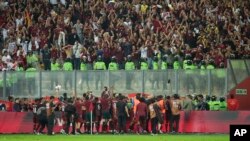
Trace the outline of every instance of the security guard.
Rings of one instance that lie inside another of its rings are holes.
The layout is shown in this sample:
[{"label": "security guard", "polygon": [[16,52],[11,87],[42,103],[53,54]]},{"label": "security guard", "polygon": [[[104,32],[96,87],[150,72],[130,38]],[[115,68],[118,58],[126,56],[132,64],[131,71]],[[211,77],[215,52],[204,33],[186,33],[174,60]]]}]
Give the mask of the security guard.
[{"label": "security guard", "polygon": [[200,69],[203,70],[207,69],[206,68],[206,62],[203,60],[202,60],[200,65]]},{"label": "security guard", "polygon": [[24,69],[22,64],[18,63],[18,65],[16,69],[17,75],[17,90],[19,90],[19,93],[22,93],[23,89],[22,91],[23,86],[23,82],[22,82],[24,79],[24,74],[23,76]]},{"label": "security guard", "polygon": [[32,53],[34,52],[29,50],[27,53],[26,60],[27,64],[33,64],[39,61],[38,60],[38,59],[36,55]]},{"label": "security guard", "polygon": [[162,58],[161,66],[161,70],[167,70],[168,69],[168,65],[167,61],[168,55],[164,55]]},{"label": "security guard", "polygon": [[89,87],[89,82],[88,69],[87,65],[88,65],[87,57],[86,56],[82,56],[81,61],[80,68],[81,72],[82,76],[81,74],[82,78],[81,85],[80,84],[81,91],[83,88],[83,84],[85,81],[88,89]]},{"label": "security guard", "polygon": [[163,88],[164,90],[167,89],[167,82],[168,78],[167,75],[167,71],[166,70],[168,69],[168,65],[167,60],[168,55],[164,55],[162,58],[161,66],[162,74],[161,72],[162,76],[161,74],[163,83]]},{"label": "security guard", "polygon": [[65,72],[64,71],[65,78],[64,76],[65,80],[64,78],[64,86],[66,91],[67,89],[67,84],[69,81],[70,87],[71,89],[73,85],[72,84],[72,74],[73,73],[69,72],[73,70],[73,65],[70,59],[68,58],[67,58],[64,63],[63,65],[63,69]]},{"label": "security guard", "polygon": [[226,111],[227,109],[227,102],[226,102],[224,97],[221,97],[220,100],[220,109],[218,110],[222,111]]},{"label": "security guard", "polygon": [[10,84],[13,89],[11,89],[11,90],[13,94],[17,93],[17,89],[18,91],[17,86],[18,82],[17,84],[18,79],[17,78],[17,73],[13,70],[15,69],[11,69],[11,73],[9,73],[9,78]]},{"label": "security guard", "polygon": [[112,70],[118,70],[118,64],[117,64],[115,56],[114,55],[111,59],[111,62],[109,63],[108,70],[114,71]]},{"label": "security guard", "polygon": [[131,55],[128,55],[127,58],[127,60],[125,64],[126,76],[126,88],[127,90],[131,90],[131,84],[133,77],[133,73],[131,71],[135,70],[135,65],[133,61],[131,59]]},{"label": "security guard", "polygon": [[212,59],[210,59],[208,64],[206,68],[206,69],[211,70],[215,69],[214,64],[214,60]]},{"label": "security guard", "polygon": [[223,90],[225,90],[223,86],[225,85],[226,72],[224,63],[222,61],[219,66],[219,69],[216,69],[217,83],[218,81],[217,85],[216,85],[218,90],[220,91],[220,95],[224,95],[225,93],[225,91]]},{"label": "security guard", "polygon": [[[214,64],[214,60],[212,59],[210,59],[206,68],[208,71],[209,72],[213,73],[215,68]],[[215,76],[213,75],[211,75],[211,91],[215,90],[214,89],[214,82]]]},{"label": "security guard", "polygon": [[26,75],[28,88],[29,94],[31,94],[32,95],[35,91],[36,86],[35,85],[35,81],[36,83],[35,78],[37,69],[32,66],[34,65],[29,64],[26,70]]},{"label": "security guard", "polygon": [[209,107],[210,111],[211,110],[213,105],[213,101],[212,101],[210,96],[208,94],[206,97],[206,102],[208,103]]},{"label": "security guard", "polygon": [[131,59],[131,55],[128,55],[127,60],[125,64],[125,70],[135,70],[135,65],[133,61]]},{"label": "security guard", "polygon": [[152,85],[152,89],[154,89],[154,85],[156,82],[156,86],[158,90],[159,88],[159,75],[158,71],[159,67],[158,60],[157,56],[154,56],[153,61],[153,67],[154,73],[153,71]]},{"label": "security guard", "polygon": [[220,109],[220,103],[221,102],[217,101],[217,98],[214,94],[211,98],[212,103],[211,108],[210,110],[213,111],[219,111]]},{"label": "security guard", "polygon": [[[108,66],[108,70],[113,71],[119,70],[118,69],[118,62],[117,64],[116,59],[114,55],[111,59],[111,61]],[[110,72],[110,86],[113,87],[114,87],[115,83],[118,79],[118,76],[114,74],[116,73],[114,72]]]},{"label": "security guard", "polygon": [[94,70],[106,70],[106,66],[104,62],[103,61],[101,56],[99,56],[98,55],[97,60],[94,64]]},{"label": "security guard", "polygon": [[146,60],[146,58],[141,58],[140,66],[140,70],[148,70],[148,64]]},{"label": "security guard", "polygon": [[207,77],[206,62],[203,60],[202,59],[199,67],[200,69],[200,74],[198,78],[199,78],[199,82],[203,82],[201,83],[198,84],[200,89],[200,91],[204,91],[206,89],[207,85]]},{"label": "security guard", "polygon": [[54,87],[54,83],[56,87],[58,84],[58,76],[56,71],[59,71],[60,70],[60,66],[58,62],[57,62],[55,58],[53,58],[51,64],[50,63],[51,67],[50,65],[51,71],[52,74],[50,75],[51,79],[51,87],[50,87],[52,91]]},{"label": "security guard", "polygon": [[176,70],[181,69],[181,65],[179,61],[179,56],[178,55],[174,56],[174,58],[173,69]]},{"label": "security guard", "polygon": [[97,60],[94,64],[94,70],[98,70],[96,73],[96,81],[95,86],[96,84],[96,89],[98,89],[98,84],[100,80],[101,86],[102,89],[103,87],[103,75],[101,71],[102,70],[106,70],[106,66],[104,62],[103,61],[101,56],[99,56],[98,55]]},{"label": "security guard", "polygon": [[194,70],[196,67],[195,68],[191,60],[187,60],[187,63],[184,68],[185,69],[186,77],[185,85],[187,85],[187,91],[189,92],[191,86],[192,88],[194,93],[195,91],[196,93],[196,88],[194,78],[193,79]]},{"label": "security guard", "polygon": [[186,54],[185,56],[185,60],[183,62],[183,68],[185,68],[189,59],[190,61],[192,58],[191,54]]}]

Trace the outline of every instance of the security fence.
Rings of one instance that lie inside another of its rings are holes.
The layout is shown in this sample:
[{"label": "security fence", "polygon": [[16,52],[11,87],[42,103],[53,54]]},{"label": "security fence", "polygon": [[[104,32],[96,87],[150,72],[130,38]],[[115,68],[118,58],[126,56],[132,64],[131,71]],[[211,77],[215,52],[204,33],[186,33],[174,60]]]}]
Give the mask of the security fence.
[{"label": "security fence", "polygon": [[81,96],[84,92],[91,91],[97,96],[101,94],[104,86],[108,86],[113,92],[126,94],[135,93],[145,93],[155,95],[170,95],[177,93],[181,95],[192,94],[199,94],[223,96],[240,82],[249,76],[249,72],[250,60],[232,60],[228,62],[228,69],[200,70],[201,69],[193,70],[174,70],[172,69],[155,71],[151,70],[143,71],[138,70],[132,71],[118,70],[120,71],[96,71],[92,70],[86,71],[45,71],[29,72],[15,72],[17,71],[0,72],[0,98],[6,99],[8,95],[13,95],[16,97],[38,97],[50,95],[61,95],[65,93],[71,94],[74,90],[78,96]]}]

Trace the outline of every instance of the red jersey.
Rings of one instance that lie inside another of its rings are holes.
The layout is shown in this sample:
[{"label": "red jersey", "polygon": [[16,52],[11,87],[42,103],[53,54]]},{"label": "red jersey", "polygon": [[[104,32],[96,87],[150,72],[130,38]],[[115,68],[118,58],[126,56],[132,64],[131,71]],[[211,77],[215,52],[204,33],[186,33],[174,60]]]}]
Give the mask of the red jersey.
[{"label": "red jersey", "polygon": [[93,104],[91,100],[86,100],[85,102],[86,112],[91,112],[93,109]]},{"label": "red jersey", "polygon": [[101,105],[103,113],[104,112],[109,111],[111,107],[111,103],[109,99],[103,98],[99,101],[101,101]]},{"label": "red jersey", "polygon": [[116,103],[119,102],[115,99],[113,99],[112,102],[112,116],[114,119],[117,115],[116,112],[117,114],[117,110]]},{"label": "red jersey", "polygon": [[78,115],[82,114],[82,102],[81,104],[78,100],[78,102],[75,102],[74,106],[76,107],[76,113],[80,114]]},{"label": "red jersey", "polygon": [[234,111],[238,109],[239,105],[239,103],[237,99],[228,99],[227,102],[227,106],[229,111]]},{"label": "red jersey", "polygon": [[48,44],[48,40],[46,38],[44,38],[42,39],[41,40],[39,45],[41,46],[39,47],[43,49],[46,43],[47,44]]},{"label": "red jersey", "polygon": [[141,102],[138,104],[136,110],[137,108],[136,112],[136,116],[146,116],[147,114],[147,105],[145,103]]},{"label": "red jersey", "polygon": [[6,104],[6,111],[8,112],[12,112],[13,111],[13,107],[14,103],[10,101],[9,100]]}]

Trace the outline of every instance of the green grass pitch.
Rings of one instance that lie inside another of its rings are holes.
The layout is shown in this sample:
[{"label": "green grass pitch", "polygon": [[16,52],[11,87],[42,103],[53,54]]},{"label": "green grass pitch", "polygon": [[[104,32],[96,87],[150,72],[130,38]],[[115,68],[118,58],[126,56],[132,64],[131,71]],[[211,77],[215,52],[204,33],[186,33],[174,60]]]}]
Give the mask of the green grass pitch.
[{"label": "green grass pitch", "polygon": [[20,134],[9,135],[1,134],[0,135],[0,141],[229,141],[229,135],[227,134],[177,134],[175,135],[165,134],[153,136],[149,135],[55,135],[51,136],[43,135]]}]

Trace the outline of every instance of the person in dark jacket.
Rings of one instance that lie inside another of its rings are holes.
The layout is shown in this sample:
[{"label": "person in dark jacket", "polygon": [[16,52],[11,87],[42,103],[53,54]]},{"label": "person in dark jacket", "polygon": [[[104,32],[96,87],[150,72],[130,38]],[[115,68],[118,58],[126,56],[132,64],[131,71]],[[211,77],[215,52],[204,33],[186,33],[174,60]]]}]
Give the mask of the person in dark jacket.
[{"label": "person in dark jacket", "polygon": [[116,104],[117,112],[118,121],[119,133],[124,133],[126,126],[126,118],[129,117],[128,108],[127,109],[127,104],[124,100],[124,96],[120,95],[122,96],[119,96],[119,100]]},{"label": "person in dark jacket", "polygon": [[65,108],[66,124],[65,130],[66,134],[69,134],[69,131],[70,123],[72,123],[72,133],[74,136],[76,132],[75,131],[75,124],[77,117],[76,108],[73,104],[73,100],[71,99],[69,99],[68,102],[67,106]]},{"label": "person in dark jacket", "polygon": [[21,112],[22,108],[20,103],[20,99],[18,98],[16,98],[15,101],[13,108],[13,111],[16,112]]}]

